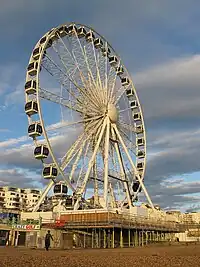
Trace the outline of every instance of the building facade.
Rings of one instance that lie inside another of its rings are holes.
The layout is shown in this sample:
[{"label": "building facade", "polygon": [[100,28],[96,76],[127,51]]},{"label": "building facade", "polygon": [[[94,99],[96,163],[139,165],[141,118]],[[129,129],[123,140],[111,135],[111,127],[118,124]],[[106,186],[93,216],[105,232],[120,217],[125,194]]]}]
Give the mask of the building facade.
[{"label": "building facade", "polygon": [[40,197],[42,192],[41,191],[41,190],[34,189],[28,188],[30,189],[24,189],[13,187],[5,186],[7,187],[0,187],[0,208],[10,209],[15,210],[23,210],[28,208],[34,206]]}]

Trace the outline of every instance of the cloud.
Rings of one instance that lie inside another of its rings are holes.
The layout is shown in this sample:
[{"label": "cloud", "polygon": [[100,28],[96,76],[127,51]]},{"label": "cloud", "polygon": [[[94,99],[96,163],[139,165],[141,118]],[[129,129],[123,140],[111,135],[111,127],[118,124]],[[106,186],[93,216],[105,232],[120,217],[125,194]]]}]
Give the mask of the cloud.
[{"label": "cloud", "polygon": [[199,68],[200,62],[200,56],[198,55],[175,59],[172,61],[166,62],[160,65],[152,67],[139,73],[135,73],[134,78],[136,89],[138,90],[144,110],[146,120],[156,121],[165,120],[189,120],[197,118],[200,112],[199,100],[200,94],[199,86],[200,82]]},{"label": "cloud", "polygon": [[39,177],[32,173],[26,169],[12,168],[8,169],[1,169],[0,172],[0,185],[3,186],[13,186],[25,188],[37,186],[40,182]]}]

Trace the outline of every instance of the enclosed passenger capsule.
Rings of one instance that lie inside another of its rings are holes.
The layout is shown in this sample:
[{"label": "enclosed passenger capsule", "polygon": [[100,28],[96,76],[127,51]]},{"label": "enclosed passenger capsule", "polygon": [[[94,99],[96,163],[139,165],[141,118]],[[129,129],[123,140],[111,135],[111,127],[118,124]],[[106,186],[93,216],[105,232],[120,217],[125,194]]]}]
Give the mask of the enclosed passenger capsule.
[{"label": "enclosed passenger capsule", "polygon": [[[137,192],[138,190],[139,189],[139,192],[141,192],[141,187],[140,187],[140,183],[139,182],[134,182],[132,188],[133,189],[133,192]],[[140,189],[139,189],[140,188]]]},{"label": "enclosed passenger capsule", "polygon": [[25,90],[26,94],[30,95],[31,94],[35,94],[36,92],[36,81],[34,80],[30,80],[26,82],[25,86]]},{"label": "enclosed passenger capsule", "polygon": [[49,154],[49,150],[48,147],[42,144],[38,146],[37,146],[34,151],[34,155],[36,159],[43,159],[47,158]]},{"label": "enclosed passenger capsule", "polygon": [[138,104],[136,100],[130,102],[130,106],[132,110],[138,107]]},{"label": "enclosed passenger capsule", "polygon": [[93,42],[95,38],[95,37],[94,33],[90,30],[91,31],[87,32],[85,38],[87,42]]},{"label": "enclosed passenger capsule", "polygon": [[122,66],[120,66],[116,68],[116,72],[118,76],[122,75],[124,72],[124,70]]},{"label": "enclosed passenger capsule", "polygon": [[108,47],[104,47],[100,50],[102,51],[102,55],[105,56],[109,56],[111,52],[110,48]]},{"label": "enclosed passenger capsule", "polygon": [[25,111],[28,116],[30,116],[38,113],[38,105],[36,101],[30,101],[26,103],[25,106]]},{"label": "enclosed passenger capsule", "polygon": [[28,134],[29,136],[35,138],[33,137],[41,136],[42,134],[42,127],[39,122],[35,122],[35,123],[30,124],[28,128]]},{"label": "enclosed passenger capsule", "polygon": [[137,169],[140,170],[138,171],[143,170],[144,166],[144,162],[138,162],[137,165]]},{"label": "enclosed passenger capsule", "polygon": [[134,113],[133,116],[134,121],[140,121],[141,119],[141,113]]},{"label": "enclosed passenger capsule", "polygon": [[53,191],[54,191],[54,195],[67,195],[68,189],[68,188],[65,184],[59,183],[55,185]]},{"label": "enclosed passenger capsule", "polygon": [[35,60],[38,60],[40,56],[41,50],[42,52],[42,47],[39,47],[35,48],[32,54],[32,58]]},{"label": "enclosed passenger capsule", "polygon": [[78,37],[80,38],[85,37],[87,32],[86,32],[85,28],[81,26],[81,27],[78,28],[77,33]]},{"label": "enclosed passenger capsule", "polygon": [[51,165],[47,166],[45,166],[43,170],[43,177],[46,179],[53,179],[57,177],[58,176],[58,172],[57,168]]},{"label": "enclosed passenger capsule", "polygon": [[126,77],[125,77],[121,78],[121,80],[122,86],[126,86],[130,84],[130,80]]},{"label": "enclosed passenger capsule", "polygon": [[103,42],[100,38],[96,38],[94,41],[94,47],[97,49],[101,48],[103,46]]},{"label": "enclosed passenger capsule", "polygon": [[118,60],[116,56],[113,56],[109,57],[109,62],[111,66],[115,66],[117,64]]},{"label": "enclosed passenger capsule", "polygon": [[31,76],[35,76],[37,74],[38,68],[38,62],[37,61],[35,62],[31,62],[28,66],[27,71],[28,69],[28,74]]},{"label": "enclosed passenger capsule", "polygon": [[67,27],[65,26],[60,26],[62,27],[58,28],[58,33],[60,37],[63,37],[67,35]]},{"label": "enclosed passenger capsule", "polygon": [[136,142],[137,146],[144,146],[145,142],[144,137],[140,137],[136,139],[137,141]]},{"label": "enclosed passenger capsule", "polygon": [[47,37],[45,36],[41,38],[39,42],[41,46],[42,45],[46,42]]},{"label": "enclosed passenger capsule", "polygon": [[144,132],[143,125],[137,125],[136,128],[136,133],[139,134],[143,133]]},{"label": "enclosed passenger capsule", "polygon": [[67,34],[71,35],[76,33],[77,31],[77,27],[73,24],[70,25],[66,28]]},{"label": "enclosed passenger capsule", "polygon": [[144,158],[145,156],[145,152],[142,150],[138,150],[137,153],[137,157],[140,158]]},{"label": "enclosed passenger capsule", "polygon": [[134,95],[134,91],[131,87],[131,89],[126,90],[126,94],[128,98]]}]

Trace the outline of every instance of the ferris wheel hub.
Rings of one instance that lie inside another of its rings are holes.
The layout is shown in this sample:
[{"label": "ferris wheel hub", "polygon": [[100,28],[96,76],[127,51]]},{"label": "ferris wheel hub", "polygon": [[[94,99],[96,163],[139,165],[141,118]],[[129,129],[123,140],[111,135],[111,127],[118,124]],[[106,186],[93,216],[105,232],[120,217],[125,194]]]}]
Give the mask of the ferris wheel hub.
[{"label": "ferris wheel hub", "polygon": [[108,111],[107,115],[108,115],[110,120],[112,123],[116,123],[118,120],[118,111],[114,104],[109,103],[108,106]]}]

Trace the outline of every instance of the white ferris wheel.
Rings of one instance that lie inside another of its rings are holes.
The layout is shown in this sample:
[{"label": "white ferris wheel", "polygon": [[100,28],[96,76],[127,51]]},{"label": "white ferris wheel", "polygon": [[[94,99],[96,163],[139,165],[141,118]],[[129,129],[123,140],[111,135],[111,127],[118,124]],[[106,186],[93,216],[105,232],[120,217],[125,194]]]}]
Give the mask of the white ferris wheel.
[{"label": "white ferris wheel", "polygon": [[38,41],[31,55],[27,70],[25,89],[25,111],[28,117],[28,135],[33,138],[35,147],[34,154],[35,158],[41,160],[43,164],[42,174],[44,179],[48,179],[49,183],[46,187],[41,197],[33,209],[37,211],[52,187],[57,187],[57,192],[64,193],[73,210],[88,208],[116,208],[125,207],[130,208],[138,198],[138,194],[143,191],[152,207],[154,207],[143,183],[146,164],[146,144],[145,129],[142,111],[137,94],[129,74],[119,56],[105,39],[94,30],[87,26],[73,23],[58,26],[50,30]]}]

